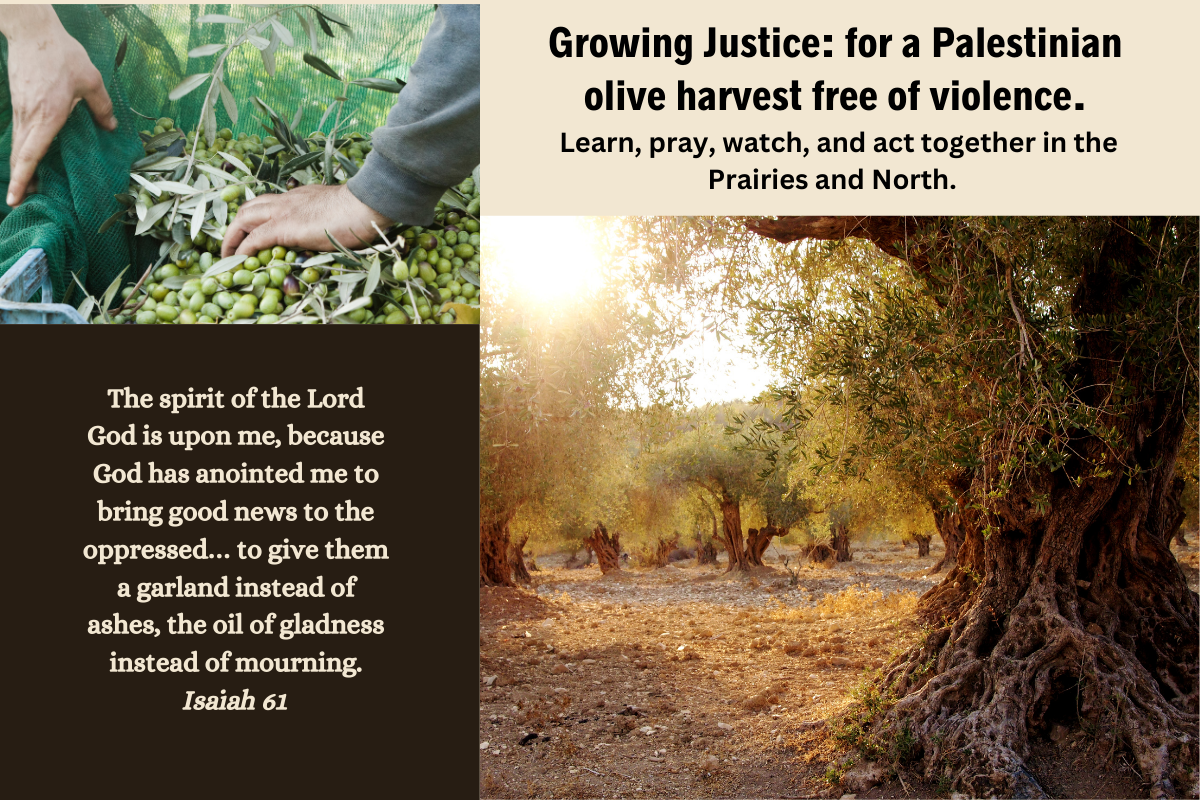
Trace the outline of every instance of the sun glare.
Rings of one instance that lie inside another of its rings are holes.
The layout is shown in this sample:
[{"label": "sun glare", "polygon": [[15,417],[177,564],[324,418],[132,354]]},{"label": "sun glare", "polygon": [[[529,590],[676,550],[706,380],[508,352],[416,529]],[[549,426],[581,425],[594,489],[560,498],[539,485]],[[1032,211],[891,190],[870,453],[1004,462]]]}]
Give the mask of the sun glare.
[{"label": "sun glare", "polygon": [[600,264],[592,246],[592,240],[579,217],[488,217],[486,226],[489,251],[493,254],[488,280],[541,302],[569,297],[590,287],[598,286],[601,279]]}]

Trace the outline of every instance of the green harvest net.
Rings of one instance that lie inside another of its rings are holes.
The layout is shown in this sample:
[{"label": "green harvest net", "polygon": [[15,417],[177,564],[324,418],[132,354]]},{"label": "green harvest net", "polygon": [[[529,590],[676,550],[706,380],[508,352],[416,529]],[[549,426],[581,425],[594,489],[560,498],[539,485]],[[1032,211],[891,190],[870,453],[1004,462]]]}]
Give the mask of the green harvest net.
[{"label": "green harvest net", "polygon": [[[167,96],[187,75],[210,72],[217,57],[188,58],[189,51],[206,44],[231,43],[241,27],[196,22],[200,16],[218,14],[255,22],[284,6],[251,7],[219,5],[54,6],[66,30],[83,45],[105,81],[120,126],[112,134],[96,127],[84,102],[77,106],[36,171],[37,190],[15,210],[0,203],[0,276],[32,247],[46,251],[56,301],[78,303],[83,297],[70,275],[74,274],[97,297],[127,266],[126,280],[135,280],[158,253],[157,241],[135,245],[130,226],[114,225],[102,234],[97,231],[121,207],[114,195],[127,191],[131,164],[145,155],[137,131],[153,128],[153,121],[140,117],[171,117],[182,130],[196,129],[207,85],[174,102]],[[222,103],[217,102],[217,127],[261,135],[261,115],[251,99],[258,96],[290,123],[301,112],[300,131],[316,130],[327,107],[344,87],[303,62],[303,53],[312,51],[309,35],[291,12],[281,19],[296,44],[274,50],[274,77],[269,75],[258,47],[245,43],[225,61],[224,80],[238,104],[238,124],[229,119]],[[318,56],[345,78],[396,78],[405,81],[434,15],[434,5],[319,5],[348,24],[352,33],[330,23],[333,39],[317,28]],[[368,133],[383,123],[397,95],[350,85],[340,130]],[[0,187],[7,188],[12,137],[12,112],[9,92],[7,41],[0,38]],[[126,49],[119,68],[115,63],[123,41]]]}]

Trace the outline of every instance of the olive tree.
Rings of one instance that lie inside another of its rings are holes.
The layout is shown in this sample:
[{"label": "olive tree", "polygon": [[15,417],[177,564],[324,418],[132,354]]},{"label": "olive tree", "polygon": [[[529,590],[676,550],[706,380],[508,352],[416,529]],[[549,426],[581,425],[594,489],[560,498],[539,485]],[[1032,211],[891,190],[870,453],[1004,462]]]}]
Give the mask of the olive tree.
[{"label": "olive tree", "polygon": [[[891,664],[882,683],[895,703],[873,723],[876,735],[907,729],[915,738],[928,778],[940,777],[947,764],[955,788],[969,792],[1045,796],[1026,764],[1031,739],[1068,706],[1132,752],[1155,797],[1195,783],[1198,706],[1198,603],[1168,545],[1183,518],[1176,462],[1197,413],[1197,222],[1195,218],[983,219],[888,217],[787,217],[747,221],[749,230],[776,243],[813,250],[812,241],[867,240],[892,262],[897,279],[855,289],[844,306],[802,312],[819,319],[819,345],[803,354],[804,384],[783,393],[793,418],[802,420],[823,404],[853,417],[864,432],[852,457],[829,464],[846,473],[875,457],[901,467],[927,465],[953,499],[954,525],[961,535],[955,568],[920,601],[918,611],[935,626],[921,644]],[[790,343],[765,330],[770,346],[786,349]]]}]

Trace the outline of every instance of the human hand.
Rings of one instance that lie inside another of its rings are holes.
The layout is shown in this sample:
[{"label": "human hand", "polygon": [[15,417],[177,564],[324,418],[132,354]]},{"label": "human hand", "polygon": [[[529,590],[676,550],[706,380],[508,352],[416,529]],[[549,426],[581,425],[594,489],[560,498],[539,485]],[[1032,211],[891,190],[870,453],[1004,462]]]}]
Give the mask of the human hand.
[{"label": "human hand", "polygon": [[92,63],[83,46],[66,32],[50,5],[40,6],[13,6],[6,9],[0,28],[9,39],[8,59],[9,81],[13,113],[13,134],[7,204],[14,207],[22,202],[35,170],[76,105],[82,100],[86,102],[97,124],[105,130],[115,130],[117,126],[112,103],[99,72]]},{"label": "human hand", "polygon": [[277,245],[297,250],[327,251],[333,249],[326,232],[348,249],[363,247],[379,237],[372,223],[383,229],[391,225],[391,221],[361,202],[344,186],[307,185],[281,194],[262,195],[244,204],[238,211],[223,240],[222,257],[236,254],[251,255],[263,249]]}]

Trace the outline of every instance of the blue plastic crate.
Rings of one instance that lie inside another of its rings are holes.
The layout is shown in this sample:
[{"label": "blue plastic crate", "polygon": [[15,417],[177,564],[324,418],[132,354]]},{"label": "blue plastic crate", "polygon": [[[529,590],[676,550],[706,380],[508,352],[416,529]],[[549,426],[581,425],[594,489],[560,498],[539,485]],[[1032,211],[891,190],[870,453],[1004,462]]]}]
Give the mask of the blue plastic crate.
[{"label": "blue plastic crate", "polygon": [[66,304],[52,303],[34,303],[28,302],[38,289],[42,289],[42,297],[53,297],[53,291],[49,275],[49,265],[44,251],[40,249],[31,249],[0,278],[0,324],[88,324],[76,309]]}]

